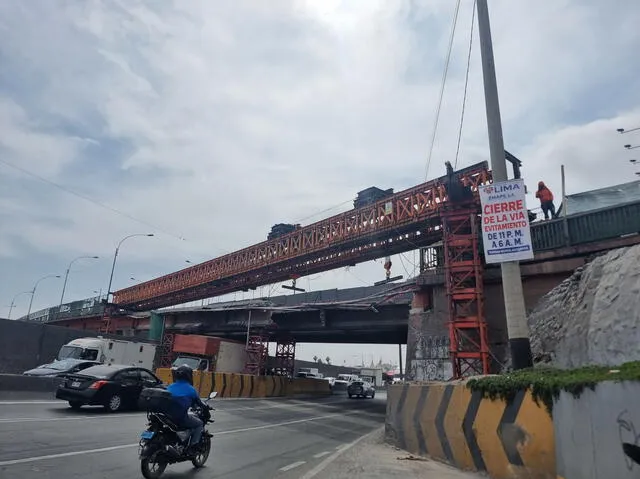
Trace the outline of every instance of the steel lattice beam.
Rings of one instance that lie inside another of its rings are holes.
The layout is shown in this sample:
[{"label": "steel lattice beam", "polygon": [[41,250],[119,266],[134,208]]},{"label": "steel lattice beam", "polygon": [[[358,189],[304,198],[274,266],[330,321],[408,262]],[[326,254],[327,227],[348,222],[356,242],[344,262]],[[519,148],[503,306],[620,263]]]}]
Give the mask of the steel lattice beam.
[{"label": "steel lattice beam", "polygon": [[[115,292],[114,303],[125,308],[143,310],[163,307],[288,280],[294,275],[306,275],[355,264],[391,254],[395,254],[433,243],[441,237],[439,211],[448,200],[445,186],[447,177],[442,177],[390,196],[371,205],[349,211],[315,223],[273,240],[263,242],[245,249]],[[491,181],[491,177],[486,161],[455,172],[462,184],[476,188]]]}]

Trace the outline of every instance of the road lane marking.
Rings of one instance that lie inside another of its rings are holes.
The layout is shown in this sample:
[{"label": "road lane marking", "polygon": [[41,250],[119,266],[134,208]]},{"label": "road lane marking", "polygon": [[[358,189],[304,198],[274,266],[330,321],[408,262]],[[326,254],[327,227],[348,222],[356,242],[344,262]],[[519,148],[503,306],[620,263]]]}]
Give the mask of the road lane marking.
[{"label": "road lane marking", "polygon": [[305,461],[299,461],[288,465],[279,469],[280,471],[285,472],[305,464],[307,462]]},{"label": "road lane marking", "polygon": [[89,416],[76,416],[57,418],[4,418],[0,419],[0,424],[6,424],[28,422],[49,422],[64,421],[84,419],[93,419],[100,420],[114,418],[120,418],[127,417],[125,418],[139,417],[131,414],[121,414],[119,415]]},{"label": "road lane marking", "polygon": [[130,448],[138,445],[137,443],[135,444],[131,444],[114,446],[96,449],[81,451],[75,451],[64,453],[53,454],[49,455],[26,458],[4,461],[0,461],[0,467],[25,463],[62,458],[91,453],[98,453]]},{"label": "road lane marking", "polygon": [[[51,417],[0,418],[0,425],[24,422],[49,422],[66,421],[86,419],[94,419],[99,420],[113,418],[132,417],[144,417],[142,412],[134,412],[126,414],[107,414],[103,415],[87,416]],[[252,407],[228,408],[218,408],[216,412],[221,413],[246,410],[258,410],[281,409],[306,409],[310,407],[317,406],[312,404],[307,405],[301,404],[290,404],[286,406],[279,405],[275,406],[269,406],[250,408]],[[358,409],[350,412],[349,414],[365,413],[367,409]],[[0,402],[0,406],[4,403]]]},{"label": "road lane marking", "polygon": [[11,401],[0,401],[0,405],[31,405],[54,404],[63,404],[66,402],[59,400],[55,401],[51,400],[44,401],[44,400],[19,401],[13,400]]},{"label": "road lane marking", "polygon": [[338,450],[324,460],[314,468],[309,471],[299,479],[311,479],[315,477],[325,469],[340,456],[363,440],[372,437],[377,434],[380,434],[384,430],[384,426],[381,426],[373,431],[360,437],[348,444],[339,446]]},{"label": "road lane marking", "polygon": [[325,451],[314,455],[313,457],[317,459],[330,454],[332,453],[329,451]]},{"label": "road lane marking", "polygon": [[[78,455],[99,453],[128,448],[136,447],[140,444],[136,443],[134,444],[120,445],[111,447],[69,452],[42,456],[38,456],[4,461],[0,461],[0,467],[13,465],[74,456]],[[349,412],[345,413],[338,413],[322,416],[314,416],[314,417],[271,424],[217,432],[213,431],[214,437],[220,435],[228,435],[257,430],[268,429],[290,425],[326,419],[339,416],[343,417],[354,413]]]}]

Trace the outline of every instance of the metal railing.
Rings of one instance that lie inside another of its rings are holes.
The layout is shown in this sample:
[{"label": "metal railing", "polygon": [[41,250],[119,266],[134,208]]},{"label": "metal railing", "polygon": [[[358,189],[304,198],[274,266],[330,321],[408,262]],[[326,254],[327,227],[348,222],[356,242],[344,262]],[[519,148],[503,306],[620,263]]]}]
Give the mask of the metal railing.
[{"label": "metal railing", "polygon": [[640,232],[640,200],[611,207],[603,208],[556,219],[532,224],[531,233],[534,251],[541,251],[589,243],[616,238]]},{"label": "metal railing", "polygon": [[[617,238],[640,233],[640,200],[622,204],[558,218],[553,220],[534,222],[531,226],[531,237],[535,252],[551,250]],[[439,258],[443,258],[441,251],[442,247],[438,245],[420,249],[420,273],[428,272],[441,273],[444,266]]]}]

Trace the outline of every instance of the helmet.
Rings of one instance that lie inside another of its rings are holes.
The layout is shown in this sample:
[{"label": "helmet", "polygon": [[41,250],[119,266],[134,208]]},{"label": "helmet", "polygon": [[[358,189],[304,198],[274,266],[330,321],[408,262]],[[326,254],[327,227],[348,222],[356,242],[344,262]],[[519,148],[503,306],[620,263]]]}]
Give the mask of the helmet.
[{"label": "helmet", "polygon": [[182,380],[187,382],[193,386],[193,370],[187,365],[184,364],[172,369],[173,377],[174,381]]}]

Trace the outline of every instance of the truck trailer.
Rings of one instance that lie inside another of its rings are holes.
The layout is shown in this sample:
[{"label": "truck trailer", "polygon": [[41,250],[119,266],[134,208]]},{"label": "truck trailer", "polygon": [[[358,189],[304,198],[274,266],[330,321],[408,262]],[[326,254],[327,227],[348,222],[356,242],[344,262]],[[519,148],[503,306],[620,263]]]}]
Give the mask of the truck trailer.
[{"label": "truck trailer", "polygon": [[156,345],[152,343],[113,339],[109,339],[99,336],[97,337],[77,338],[62,346],[58,354],[57,360],[68,359],[78,359],[96,361],[105,364],[131,365],[148,369],[152,369],[156,351]]},{"label": "truck trailer", "polygon": [[197,335],[184,335],[176,334],[174,338],[173,351],[177,358],[172,362],[173,367],[185,364],[195,370],[213,372],[242,373],[247,359],[246,347],[244,343],[217,337]]}]

